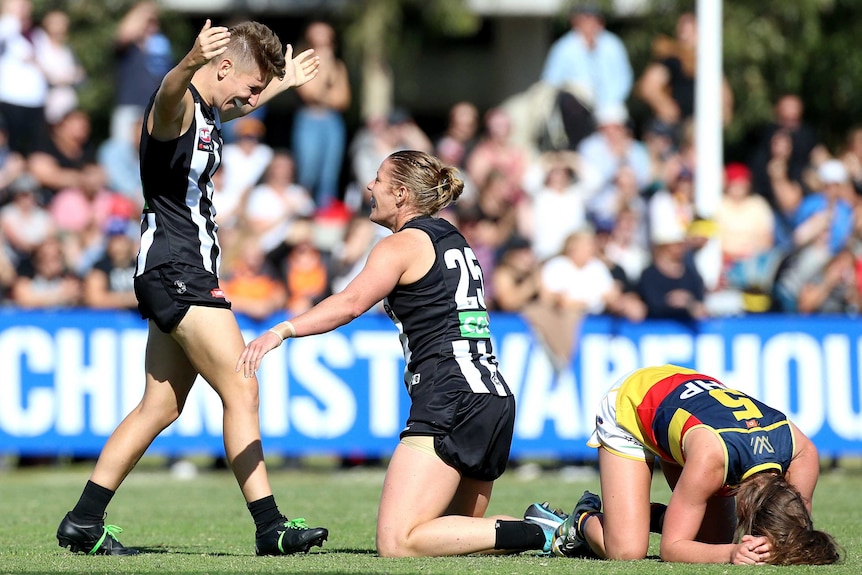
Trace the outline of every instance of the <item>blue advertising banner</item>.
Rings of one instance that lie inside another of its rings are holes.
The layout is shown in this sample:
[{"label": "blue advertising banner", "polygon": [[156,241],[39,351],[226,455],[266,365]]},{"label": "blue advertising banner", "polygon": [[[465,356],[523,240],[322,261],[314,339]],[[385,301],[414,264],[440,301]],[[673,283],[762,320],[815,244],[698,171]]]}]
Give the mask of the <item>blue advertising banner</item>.
[{"label": "blue advertising banner", "polygon": [[[823,455],[862,454],[862,412],[860,360],[862,340],[856,319],[841,317],[759,316],[705,321],[690,325],[667,322],[630,323],[606,317],[589,317],[580,328],[578,351],[568,369],[557,372],[523,320],[517,315],[492,314],[492,331],[501,371],[517,396],[518,410],[513,456],[593,457],[585,442],[592,429],[595,407],[608,387],[626,372],[645,365],[675,363],[705,372],[782,410],[813,439]],[[117,424],[139,401],[143,390],[146,325],[136,313],[85,311],[24,312],[0,311],[0,453],[96,454]],[[403,357],[396,330],[384,314],[369,314],[336,331],[320,336],[290,340],[267,356],[259,373],[261,425],[266,452],[290,455],[321,453],[375,456],[391,454],[408,413],[409,401],[402,381]],[[151,453],[222,453],[222,410],[217,395],[202,381],[197,383],[180,418],[153,444]],[[258,324],[239,318],[248,340],[280,318]]]}]

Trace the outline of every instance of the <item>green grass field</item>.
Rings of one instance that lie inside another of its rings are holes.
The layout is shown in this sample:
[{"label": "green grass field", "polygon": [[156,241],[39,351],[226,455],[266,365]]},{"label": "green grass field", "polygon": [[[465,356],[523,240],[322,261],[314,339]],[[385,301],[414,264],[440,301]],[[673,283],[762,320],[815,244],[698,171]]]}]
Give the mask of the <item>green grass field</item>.
[{"label": "green grass field", "polygon": [[[178,480],[159,465],[145,462],[128,478],[109,508],[108,521],[126,529],[120,538],[127,545],[141,548],[145,553],[134,557],[94,557],[72,554],[56,545],[55,529],[65,513],[74,504],[89,473],[89,466],[67,466],[0,472],[0,573],[68,573],[91,574],[144,573],[249,573],[462,574],[494,575],[558,573],[621,574],[724,574],[736,569],[758,569],[723,565],[667,565],[654,558],[636,562],[611,562],[549,558],[532,555],[407,559],[382,559],[374,551],[376,508],[383,477],[382,469],[341,471],[321,465],[299,471],[271,470],[271,480],[282,510],[293,517],[304,517],[313,525],[326,525],[331,536],[322,549],[315,547],[309,555],[257,558],[253,550],[253,525],[231,474],[224,472],[203,472],[191,480]],[[838,566],[777,568],[783,573],[858,574],[862,571],[862,471],[853,468],[823,474],[815,499],[815,522],[818,528],[831,532],[846,550],[845,562]],[[489,513],[519,515],[531,501],[546,499],[563,508],[572,506],[584,489],[598,490],[598,478],[565,481],[558,472],[548,472],[527,481],[510,472],[497,483]],[[656,485],[654,499],[667,501],[668,492],[664,485]],[[657,554],[657,539],[652,540],[651,554]]]}]

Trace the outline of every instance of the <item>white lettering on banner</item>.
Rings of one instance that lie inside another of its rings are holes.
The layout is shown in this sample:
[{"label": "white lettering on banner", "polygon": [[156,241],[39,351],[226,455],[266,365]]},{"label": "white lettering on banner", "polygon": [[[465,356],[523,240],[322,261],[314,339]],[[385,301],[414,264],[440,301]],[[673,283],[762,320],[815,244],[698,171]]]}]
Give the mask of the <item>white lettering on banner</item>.
[{"label": "white lettering on banner", "polygon": [[56,334],[56,354],[58,367],[55,371],[55,386],[60,413],[56,423],[57,432],[61,435],[78,435],[87,429],[97,435],[107,435],[115,428],[124,414],[119,413],[117,376],[117,331],[109,329],[97,329],[90,332],[87,344],[89,353],[85,352],[85,333],[79,329],[59,329]]},{"label": "white lettering on banner", "polygon": [[[816,433],[822,426],[825,420],[824,407],[824,388],[823,384],[824,370],[821,351],[818,341],[809,335],[797,332],[790,332],[776,335],[766,340],[762,349],[763,365],[763,392],[761,398],[767,404],[783,412],[807,435]],[[792,372],[796,374],[797,411],[793,411],[792,401],[791,378]]]},{"label": "white lettering on banner", "polygon": [[[595,407],[612,383],[627,372],[645,365],[668,362],[692,366],[785,412],[808,435],[824,434],[824,442],[835,441],[842,452],[855,450],[846,443],[862,441],[862,338],[842,323],[834,333],[827,325],[813,324],[812,331],[773,333],[775,325],[766,320],[766,326],[734,327],[724,336],[708,323],[709,334],[634,332],[620,336],[593,330],[583,334],[574,367],[556,374],[544,351],[527,329],[499,330],[495,344],[502,372],[518,401],[516,441],[544,438],[581,441],[592,431]],[[140,400],[144,387],[144,359],[147,330],[119,328],[85,319],[79,328],[73,319],[53,331],[18,320],[0,326],[0,359],[3,396],[0,406],[0,436],[33,438],[54,433],[67,438],[74,449],[76,436],[92,435],[107,436]],[[261,429],[265,437],[295,436],[299,439],[336,439],[352,432],[374,438],[396,436],[404,421],[403,359],[398,341],[391,330],[374,328],[291,340],[268,356],[260,371]],[[223,410],[219,398],[205,381],[198,379],[179,420],[167,432],[176,436],[221,435]],[[755,333],[732,332],[748,328]]]},{"label": "white lettering on banner", "polygon": [[374,437],[391,437],[398,434],[407,416],[399,412],[400,394],[407,393],[403,382],[404,362],[403,350],[398,338],[387,332],[356,332],[353,338],[353,345],[358,359],[368,359],[368,422],[370,434]]},{"label": "white lettering on banner", "polygon": [[[830,335],[825,338],[823,343],[826,369],[825,393],[828,401],[826,412],[830,427],[841,437],[850,440],[862,440],[862,415],[859,410],[860,397],[862,397],[862,371],[862,339],[857,339],[857,371],[855,380],[851,375],[850,356],[850,343],[846,337],[841,335]],[[855,394],[853,388],[854,380],[857,388]]]},{"label": "white lettering on banner", "polygon": [[288,409],[293,426],[299,433],[310,438],[335,438],[347,433],[355,424],[357,414],[356,400],[350,387],[317,360],[324,359],[327,365],[336,368],[348,368],[355,363],[354,351],[347,338],[340,333],[332,332],[321,336],[289,340],[289,361],[295,381],[301,385],[310,393],[311,397],[294,395]]},{"label": "white lettering on banner", "polygon": [[43,330],[35,327],[15,327],[4,330],[0,335],[0,363],[3,367],[4,373],[2,385],[3,397],[0,403],[0,430],[13,436],[24,437],[33,437],[49,432],[58,416],[53,388],[30,386],[24,393],[21,370],[22,366],[31,374],[51,374],[55,367],[53,349],[53,342],[50,335]]}]

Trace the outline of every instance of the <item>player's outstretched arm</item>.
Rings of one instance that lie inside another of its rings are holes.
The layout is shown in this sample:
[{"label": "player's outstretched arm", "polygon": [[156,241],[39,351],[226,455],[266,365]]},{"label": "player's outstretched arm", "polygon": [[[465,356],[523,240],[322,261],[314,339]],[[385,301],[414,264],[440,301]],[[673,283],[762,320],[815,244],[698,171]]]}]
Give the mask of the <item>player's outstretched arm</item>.
[{"label": "player's outstretched arm", "polygon": [[292,45],[287,45],[285,56],[286,62],[285,75],[282,79],[274,78],[260,94],[255,107],[246,105],[226,111],[221,116],[222,121],[229,121],[243,116],[269,101],[279,94],[293,87],[302,86],[316,77],[319,69],[320,59],[315,54],[313,49],[305,50],[294,58]]}]

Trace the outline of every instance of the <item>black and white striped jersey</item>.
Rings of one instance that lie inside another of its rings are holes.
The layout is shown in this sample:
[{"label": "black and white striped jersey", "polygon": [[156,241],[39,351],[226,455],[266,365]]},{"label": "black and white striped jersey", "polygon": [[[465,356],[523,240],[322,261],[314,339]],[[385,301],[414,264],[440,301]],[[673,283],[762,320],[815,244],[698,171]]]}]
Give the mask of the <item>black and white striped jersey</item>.
[{"label": "black and white striped jersey", "polygon": [[[186,132],[174,140],[162,141],[155,139],[143,128],[140,146],[140,166],[145,205],[142,216],[140,248],[136,264],[136,276],[166,263],[179,263],[201,268],[217,276],[219,268],[221,252],[216,233],[215,212],[212,202],[214,188],[212,178],[220,163],[222,147],[221,126],[217,110],[207,105],[194,87],[189,85],[194,101],[194,120]],[[147,107],[144,117],[144,126],[154,104],[154,96]]]},{"label": "black and white striped jersey", "polygon": [[433,365],[435,385],[466,391],[508,396],[511,392],[498,370],[490,339],[489,318],[485,304],[482,272],[475,255],[466,240],[454,226],[446,220],[429,217],[420,217],[407,223],[403,229],[416,228],[428,234],[434,246],[436,255],[434,263],[426,275],[414,284],[397,286],[384,300],[384,308],[399,330],[406,361],[405,383],[410,391],[418,383],[417,367]]}]

